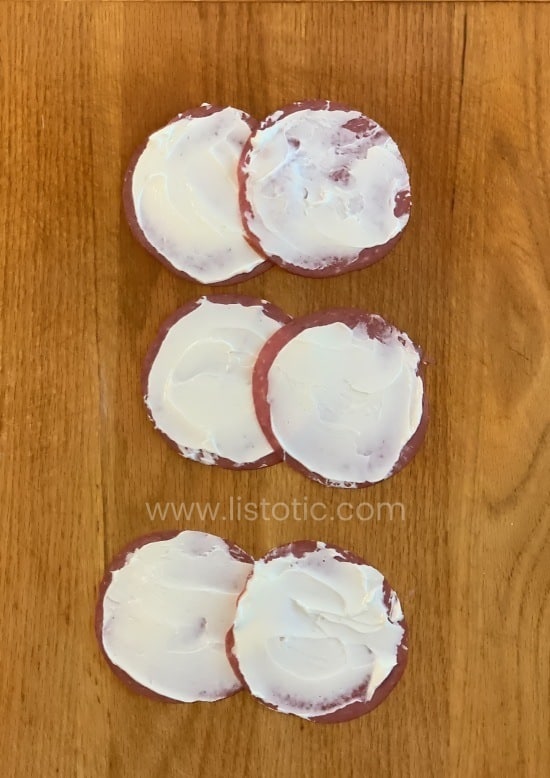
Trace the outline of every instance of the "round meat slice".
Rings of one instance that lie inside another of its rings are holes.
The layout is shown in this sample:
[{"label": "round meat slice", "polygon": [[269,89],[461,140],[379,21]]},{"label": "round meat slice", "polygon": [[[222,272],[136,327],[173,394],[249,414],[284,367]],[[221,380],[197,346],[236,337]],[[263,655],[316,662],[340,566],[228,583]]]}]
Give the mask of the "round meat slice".
[{"label": "round meat slice", "polygon": [[407,657],[407,630],[398,598],[378,571],[350,552],[315,541],[300,541],[275,549],[257,562],[238,601],[234,623],[228,634],[226,642],[229,659],[236,673],[251,693],[263,703],[283,713],[289,713],[315,722],[336,723],[356,718],[372,710],[385,698],[403,674]]},{"label": "round meat slice", "polygon": [[352,488],[368,486],[385,479],[402,469],[416,453],[424,437],[427,423],[427,409],[423,381],[424,364],[420,349],[404,334],[379,316],[352,309],[335,309],[295,319],[272,336],[260,353],[254,369],[253,388],[257,417],[271,445],[282,447],[285,459],[294,467],[317,482],[330,486]]},{"label": "round meat slice", "polygon": [[291,318],[269,302],[242,296],[219,295],[201,298],[177,310],[162,326],[146,357],[142,375],[142,388],[149,415],[156,427],[183,456],[207,464],[228,468],[256,469],[277,463],[283,458],[280,446],[270,444],[261,428],[255,413],[252,391],[252,370],[264,342]]},{"label": "round meat slice", "polygon": [[272,266],[245,241],[238,204],[237,165],[244,143],[258,123],[243,111],[230,107],[222,108],[204,104],[200,107],[180,114],[166,126],[153,133],[132,157],[124,180],[123,199],[129,225],[138,241],[152,254],[178,275],[206,284],[236,283],[258,274]]},{"label": "round meat slice", "polygon": [[174,702],[215,701],[237,693],[243,687],[232,669],[225,650],[225,636],[233,621],[237,599],[253,566],[253,559],[238,547],[216,536],[196,531],[163,532],[140,538],[121,551],[112,561],[100,585],[95,621],[96,633],[101,648],[114,673],[133,690],[153,698]]},{"label": "round meat slice", "polygon": [[382,127],[359,111],[340,104],[324,101],[302,101],[283,108],[263,121],[244,146],[239,167],[241,213],[249,241],[270,259],[294,273],[309,276],[331,276],[362,268],[382,258],[397,242],[408,221],[411,206],[409,178],[405,164],[396,144]]}]

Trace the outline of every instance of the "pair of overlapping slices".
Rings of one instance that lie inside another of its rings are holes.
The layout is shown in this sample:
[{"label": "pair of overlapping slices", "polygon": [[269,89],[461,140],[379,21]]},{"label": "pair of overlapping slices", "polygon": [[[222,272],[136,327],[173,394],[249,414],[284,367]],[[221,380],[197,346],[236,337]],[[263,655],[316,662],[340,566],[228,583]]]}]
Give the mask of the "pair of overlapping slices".
[{"label": "pair of overlapping slices", "polygon": [[282,108],[259,123],[242,110],[205,104],[181,114],[149,137],[133,156],[125,177],[123,197],[129,226],[144,247],[171,270],[184,277],[206,284],[237,283],[267,270],[273,262],[294,273],[309,276],[331,276],[366,267],[384,256],[397,242],[408,221],[411,205],[409,175],[398,147],[382,127],[355,109],[328,101],[301,101]]},{"label": "pair of overlapping slices", "polygon": [[257,561],[237,546],[209,533],[191,531],[158,533],[134,541],[114,558],[101,584],[96,612],[96,633],[103,652],[113,671],[134,690],[157,699],[175,702],[217,701],[246,688],[266,706],[316,722],[336,723],[356,718],[373,709],[385,698],[403,674],[407,657],[407,628],[398,598],[380,572],[352,553],[317,541],[299,541],[274,549]]},{"label": "pair of overlapping slices", "polygon": [[294,468],[323,485],[350,488],[368,486],[401,471],[415,454],[425,434],[428,412],[423,381],[424,362],[420,348],[405,334],[379,316],[355,309],[334,309],[293,319],[270,302],[249,297],[221,295],[200,298],[179,309],[161,328],[146,357],[142,375],[142,389],[148,412],[156,427],[183,456],[205,464],[237,469],[257,469],[285,460]]}]

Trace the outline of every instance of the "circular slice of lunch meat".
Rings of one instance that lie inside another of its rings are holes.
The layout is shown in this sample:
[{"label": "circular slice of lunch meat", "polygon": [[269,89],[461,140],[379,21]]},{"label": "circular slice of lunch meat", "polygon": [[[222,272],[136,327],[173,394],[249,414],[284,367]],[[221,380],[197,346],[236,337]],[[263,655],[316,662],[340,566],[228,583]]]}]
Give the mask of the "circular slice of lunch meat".
[{"label": "circular slice of lunch meat", "polygon": [[243,687],[228,661],[225,646],[225,636],[233,621],[237,599],[253,566],[253,559],[238,547],[216,536],[196,531],[158,533],[139,538],[125,548],[112,560],[100,586],[95,619],[96,634],[103,653],[115,674],[133,690],[153,698],[175,702],[216,701],[238,692]]},{"label": "circular slice of lunch meat", "polygon": [[239,168],[241,213],[249,241],[270,259],[293,273],[309,276],[331,276],[362,268],[382,258],[397,242],[408,221],[411,205],[409,177],[405,163],[396,144],[382,127],[359,111],[340,104],[326,101],[301,101],[281,109],[264,120],[244,145]]},{"label": "circular slice of lunch meat", "polygon": [[142,376],[142,389],[148,413],[155,426],[184,457],[207,464],[228,468],[256,469],[277,463],[283,458],[279,444],[274,446],[267,440],[256,416],[252,391],[252,372],[257,356],[265,343],[290,317],[272,304],[262,300],[242,296],[218,295],[200,298],[177,310],[162,326],[145,359]]},{"label": "circular slice of lunch meat", "polygon": [[236,283],[258,274],[272,266],[246,241],[239,212],[237,166],[243,146],[257,122],[244,112],[231,107],[222,108],[204,104],[198,108],[184,112],[149,137],[133,156],[126,173],[123,189],[123,200],[129,225],[134,235],[143,246],[170,269],[181,276],[206,284]]},{"label": "circular slice of lunch meat", "polygon": [[254,369],[253,388],[257,417],[272,446],[280,446],[288,463],[312,479],[327,486],[350,488],[364,487],[383,480],[398,472],[410,461],[421,445],[427,425],[427,407],[423,380],[424,364],[421,351],[408,336],[379,316],[354,309],[334,309],[294,319],[271,337],[260,353]]},{"label": "circular slice of lunch meat", "polygon": [[228,633],[226,643],[229,659],[236,673],[251,693],[269,707],[319,723],[337,723],[347,721],[369,712],[384,700],[403,674],[407,658],[407,628],[398,598],[380,572],[352,553],[318,541],[299,541],[275,549],[256,562],[238,602],[233,626]]}]

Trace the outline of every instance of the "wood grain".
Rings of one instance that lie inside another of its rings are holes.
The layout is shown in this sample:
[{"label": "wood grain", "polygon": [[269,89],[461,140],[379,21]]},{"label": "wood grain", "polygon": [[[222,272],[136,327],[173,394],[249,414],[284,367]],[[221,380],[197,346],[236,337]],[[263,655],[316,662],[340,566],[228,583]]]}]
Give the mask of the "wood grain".
[{"label": "wood grain", "polygon": [[[163,3],[143,2],[2,3],[0,7],[1,151],[0,201],[1,489],[3,500],[1,559],[1,774],[11,777],[225,776],[289,778],[316,775],[417,777],[544,776],[550,771],[548,637],[550,628],[549,429],[550,84],[550,5],[515,3]],[[170,275],[132,240],[120,214],[120,179],[134,145],[180,109],[205,101],[236,104],[260,117],[294,98],[326,96],[348,102],[374,116],[396,137],[411,168],[415,211],[404,239],[388,259],[365,271],[329,281],[308,280],[274,270],[236,289],[268,298],[295,314],[346,303],[382,313],[423,344],[434,363],[427,378],[433,415],[426,445],[413,464],[394,479],[360,494],[325,490],[282,466],[258,473],[226,473],[178,459],[146,420],[139,393],[139,364],[161,320],[179,304],[205,291]],[[309,536],[351,547],[382,569],[400,594],[411,626],[411,663],[398,689],[370,716],[335,728],[316,726],[266,710],[245,695],[213,705],[167,706],[134,696],[109,673],[94,643],[92,616],[96,587],[107,559],[130,539],[160,526],[210,528],[258,554],[281,542]],[[402,502],[406,520],[244,521],[151,521],[146,507],[158,501],[219,502],[224,513],[239,496],[243,501],[322,500],[331,515],[339,502]]]}]

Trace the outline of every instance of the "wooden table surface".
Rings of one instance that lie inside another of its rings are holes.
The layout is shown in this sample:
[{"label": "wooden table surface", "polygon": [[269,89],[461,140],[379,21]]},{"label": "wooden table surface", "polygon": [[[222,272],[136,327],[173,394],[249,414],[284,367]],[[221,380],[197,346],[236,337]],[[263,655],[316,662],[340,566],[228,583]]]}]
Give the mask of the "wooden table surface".
[{"label": "wooden table surface", "polygon": [[[543,3],[348,3],[4,2],[0,6],[1,461],[1,775],[20,778],[191,777],[285,778],[323,776],[426,778],[550,775],[549,738],[550,536],[549,532],[550,234],[550,5]],[[427,381],[433,415],[426,444],[414,462],[398,476],[367,491],[325,490],[283,466],[252,473],[232,473],[184,461],[169,449],[147,421],[139,391],[140,361],[161,320],[180,304],[211,290],[175,278],[133,241],[121,215],[120,190],[123,171],[134,146],[176,112],[204,101],[234,104],[260,117],[283,104],[302,97],[329,97],[362,109],[383,124],[397,140],[410,167],[415,202],[411,222],[400,245],[388,258],[370,269],[331,280],[309,280],[275,270],[229,290],[266,297],[294,314],[347,304],[382,313],[422,344],[433,361]],[[318,726],[265,709],[245,694],[216,704],[166,705],[133,695],[110,673],[95,644],[92,619],[97,583],[110,556],[135,536],[161,528],[185,527],[225,534],[257,555],[287,540],[311,536],[352,548],[385,572],[400,595],[411,627],[410,664],[402,682],[375,713],[345,725]],[[324,501],[330,514],[341,503],[402,503],[403,518],[332,520],[189,521],[148,517],[154,503],[219,503],[226,512],[231,500]]]}]

